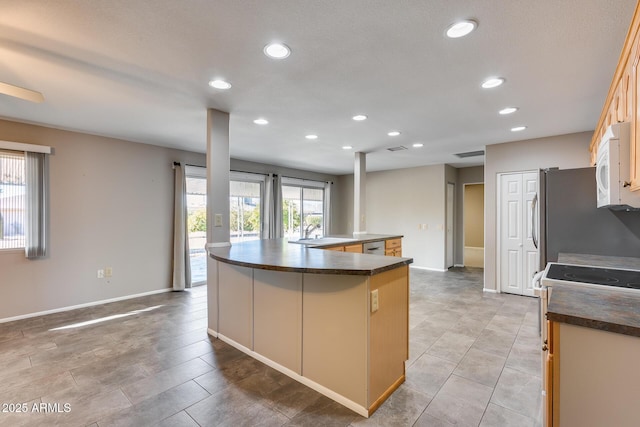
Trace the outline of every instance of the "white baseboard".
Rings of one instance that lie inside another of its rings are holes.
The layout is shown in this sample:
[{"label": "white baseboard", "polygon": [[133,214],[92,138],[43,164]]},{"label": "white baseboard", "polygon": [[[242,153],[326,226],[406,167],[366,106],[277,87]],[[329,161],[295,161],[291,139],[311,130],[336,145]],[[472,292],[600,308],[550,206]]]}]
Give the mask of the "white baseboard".
[{"label": "white baseboard", "polygon": [[[368,409],[337,393],[295,372],[290,369],[275,362],[221,334],[217,334],[219,339],[265,364],[295,380],[324,395],[366,418],[369,418]],[[211,335],[214,331],[209,330]]]},{"label": "white baseboard", "polygon": [[441,269],[426,267],[410,265],[410,268],[414,269],[423,270],[441,272],[445,272],[449,270],[445,269]]},{"label": "white baseboard", "polygon": [[483,288],[483,292],[492,293],[496,293],[494,294],[500,293],[496,290],[494,289]]},{"label": "white baseboard", "polygon": [[1,319],[0,318],[0,323],[4,323],[40,316],[83,308],[114,302],[162,293],[173,291],[172,287],[163,289],[157,290],[136,294],[97,301],[70,306],[49,310],[22,315]]},{"label": "white baseboard", "polygon": [[211,336],[215,338],[219,338],[218,332],[213,330],[214,329],[208,328],[207,331],[207,333]]},{"label": "white baseboard", "polygon": [[454,264],[454,267],[460,268],[464,268],[466,266],[463,264]]}]

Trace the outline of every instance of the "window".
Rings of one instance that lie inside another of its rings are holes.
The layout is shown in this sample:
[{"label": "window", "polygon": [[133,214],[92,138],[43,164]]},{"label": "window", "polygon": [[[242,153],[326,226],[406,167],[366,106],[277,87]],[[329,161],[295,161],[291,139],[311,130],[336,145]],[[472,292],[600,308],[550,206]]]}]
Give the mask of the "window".
[{"label": "window", "polygon": [[296,240],[302,238],[309,238],[322,237],[324,234],[324,198],[325,196],[324,183],[318,183],[307,181],[288,179],[283,178],[282,193],[282,219],[284,234],[285,237],[291,240]]},{"label": "window", "polygon": [[26,199],[25,157],[24,152],[4,151],[0,150],[0,249],[21,249],[25,247]]},{"label": "window", "polygon": [[249,174],[232,172],[230,176],[230,239],[231,243],[253,240],[261,239],[263,204],[264,176],[256,174]]}]

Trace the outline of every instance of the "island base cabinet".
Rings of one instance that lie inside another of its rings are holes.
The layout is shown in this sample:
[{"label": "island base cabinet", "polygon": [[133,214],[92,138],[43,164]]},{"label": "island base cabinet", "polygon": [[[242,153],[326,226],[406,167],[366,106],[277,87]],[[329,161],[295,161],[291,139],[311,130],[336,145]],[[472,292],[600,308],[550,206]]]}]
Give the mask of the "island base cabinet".
[{"label": "island base cabinet", "polygon": [[409,359],[408,338],[408,299],[409,295],[408,276],[408,267],[403,267],[376,275],[371,277],[370,291],[378,290],[379,309],[370,314],[369,349],[370,370],[369,375],[369,410],[371,414],[405,379],[405,361]]},{"label": "island base cabinet", "polygon": [[367,288],[367,277],[361,276],[304,274],[303,293],[303,376],[320,384],[363,407],[367,408],[367,337],[368,333],[367,316],[368,311]]},{"label": "island base cabinet", "polygon": [[219,327],[218,332],[250,350],[253,350],[253,269],[245,267],[218,263],[218,304],[219,316],[218,323]]},{"label": "island base cabinet", "polygon": [[302,273],[290,273],[256,269],[254,273],[254,351],[283,366],[301,375],[302,357]]},{"label": "island base cabinet", "polygon": [[[366,417],[370,416],[405,380],[405,362],[408,358],[408,307],[409,285],[408,266],[404,265],[372,275],[303,273],[253,268],[216,262],[213,279],[208,285],[210,314],[209,333],[268,365]],[[372,292],[376,292],[379,304],[376,309],[372,303]]]},{"label": "island base cabinet", "polygon": [[594,427],[598,426],[635,427],[640,425],[640,406],[637,401],[640,394],[640,370],[637,365],[640,360],[640,338],[626,335],[589,328],[559,323],[559,333],[554,338],[554,390],[553,419],[553,426],[569,426]]}]

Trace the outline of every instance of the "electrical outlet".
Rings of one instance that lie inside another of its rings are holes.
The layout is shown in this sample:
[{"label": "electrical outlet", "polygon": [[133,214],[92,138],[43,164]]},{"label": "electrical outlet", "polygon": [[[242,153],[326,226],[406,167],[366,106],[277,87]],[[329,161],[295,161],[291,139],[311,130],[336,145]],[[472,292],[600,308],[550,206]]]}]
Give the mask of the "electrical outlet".
[{"label": "electrical outlet", "polygon": [[371,313],[376,312],[379,308],[379,302],[378,289],[371,291]]},{"label": "electrical outlet", "polygon": [[222,214],[215,214],[214,217],[214,227],[222,227]]},{"label": "electrical outlet", "polygon": [[106,267],[104,272],[104,276],[108,278],[112,277],[113,273],[113,271],[112,267]]},{"label": "electrical outlet", "polygon": [[98,269],[97,272],[97,278],[100,279],[104,278],[105,276],[105,271],[102,269]]}]

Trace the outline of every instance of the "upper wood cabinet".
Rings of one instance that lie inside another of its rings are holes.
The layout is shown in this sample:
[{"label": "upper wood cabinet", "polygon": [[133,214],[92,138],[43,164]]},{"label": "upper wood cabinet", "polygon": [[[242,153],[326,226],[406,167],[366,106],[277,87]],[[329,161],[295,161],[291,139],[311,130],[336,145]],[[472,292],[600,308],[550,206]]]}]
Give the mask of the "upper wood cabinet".
[{"label": "upper wood cabinet", "polygon": [[640,108],[638,104],[640,100],[640,45],[640,15],[639,2],[634,13],[613,79],[598,123],[590,144],[591,160],[592,165],[596,163],[598,146],[608,126],[614,123],[631,122],[631,138],[629,158],[630,164],[631,191],[640,190]]}]

